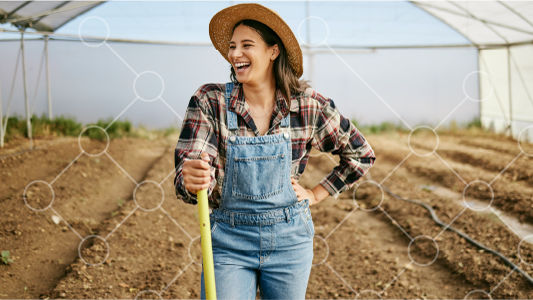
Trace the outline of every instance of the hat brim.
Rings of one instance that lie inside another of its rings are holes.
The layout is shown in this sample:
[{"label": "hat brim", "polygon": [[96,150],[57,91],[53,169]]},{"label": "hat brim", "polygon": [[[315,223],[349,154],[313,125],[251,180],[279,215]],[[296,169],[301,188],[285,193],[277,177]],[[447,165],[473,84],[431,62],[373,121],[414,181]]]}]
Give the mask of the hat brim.
[{"label": "hat brim", "polygon": [[229,47],[229,43],[231,39],[233,28],[239,21],[246,19],[250,19],[258,21],[270,27],[280,38],[287,52],[289,63],[294,73],[300,78],[303,73],[303,61],[302,52],[299,44],[291,29],[277,13],[261,5],[253,3],[245,3],[228,7],[215,14],[211,20],[209,26],[209,32],[210,38],[214,46],[227,61],[231,63],[228,57]]}]

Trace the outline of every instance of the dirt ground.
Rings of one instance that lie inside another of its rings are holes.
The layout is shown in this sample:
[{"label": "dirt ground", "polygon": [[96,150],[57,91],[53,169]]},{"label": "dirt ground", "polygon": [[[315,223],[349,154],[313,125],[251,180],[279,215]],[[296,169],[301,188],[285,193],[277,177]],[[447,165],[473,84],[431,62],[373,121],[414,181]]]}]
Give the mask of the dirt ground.
[{"label": "dirt ground", "polygon": [[[455,233],[445,230],[432,221],[430,213],[421,206],[393,198],[383,187],[402,197],[420,201],[432,206],[437,217],[486,246],[501,253],[522,270],[533,276],[533,231],[524,237],[516,234],[490,211],[493,207],[526,225],[533,225],[533,145],[521,143],[522,152],[516,141],[495,135],[440,134],[438,146],[434,135],[424,132],[410,136],[398,133],[366,136],[378,156],[376,163],[369,173],[352,188],[335,198],[330,197],[311,208],[315,227],[314,259],[306,298],[521,298],[533,298],[533,286],[515,269],[506,265],[500,258],[469,243]],[[106,149],[105,143],[83,139],[79,146],[77,138],[59,138],[36,141],[36,150],[21,152],[13,147],[0,150],[0,250],[8,250],[14,262],[8,265],[0,264],[0,298],[198,298],[200,291],[200,245],[196,206],[186,204],[176,199],[173,184],[173,150],[177,137],[153,140],[126,138],[113,140]],[[311,188],[336,165],[336,157],[314,151],[300,183]],[[470,209],[464,205],[463,194],[468,202],[487,205],[484,211]]]}]

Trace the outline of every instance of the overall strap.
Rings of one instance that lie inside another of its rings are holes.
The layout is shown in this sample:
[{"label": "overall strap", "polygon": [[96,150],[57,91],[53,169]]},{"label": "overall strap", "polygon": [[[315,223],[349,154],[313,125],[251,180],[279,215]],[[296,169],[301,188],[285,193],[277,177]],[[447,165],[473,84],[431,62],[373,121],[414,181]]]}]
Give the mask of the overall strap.
[{"label": "overall strap", "polygon": [[225,88],[226,109],[227,123],[228,129],[231,131],[236,130],[238,129],[237,116],[234,112],[229,110],[231,94],[232,91],[234,86],[233,82],[227,82]]},{"label": "overall strap", "polygon": [[290,111],[281,121],[280,126],[285,128],[286,127],[290,127]]}]

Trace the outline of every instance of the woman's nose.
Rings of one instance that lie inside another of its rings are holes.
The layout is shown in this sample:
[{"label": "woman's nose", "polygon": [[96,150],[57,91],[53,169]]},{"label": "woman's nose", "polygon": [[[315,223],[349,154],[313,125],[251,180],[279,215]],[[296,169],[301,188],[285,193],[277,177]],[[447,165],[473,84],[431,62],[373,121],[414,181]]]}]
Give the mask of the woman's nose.
[{"label": "woman's nose", "polygon": [[241,56],[242,56],[242,51],[236,47],[236,48],[231,49],[229,50],[229,54],[230,58],[237,58]]}]

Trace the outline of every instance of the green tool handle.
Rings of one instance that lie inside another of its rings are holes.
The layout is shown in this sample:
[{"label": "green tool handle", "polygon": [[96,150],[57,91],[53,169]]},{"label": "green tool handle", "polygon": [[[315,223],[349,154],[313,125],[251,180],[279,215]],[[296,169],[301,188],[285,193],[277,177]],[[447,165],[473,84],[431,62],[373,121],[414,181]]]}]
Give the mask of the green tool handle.
[{"label": "green tool handle", "polygon": [[207,190],[205,189],[197,193],[198,204],[200,225],[201,243],[203,262],[204,279],[205,285],[206,299],[216,299],[216,292],[214,268],[211,237],[210,223]]}]

